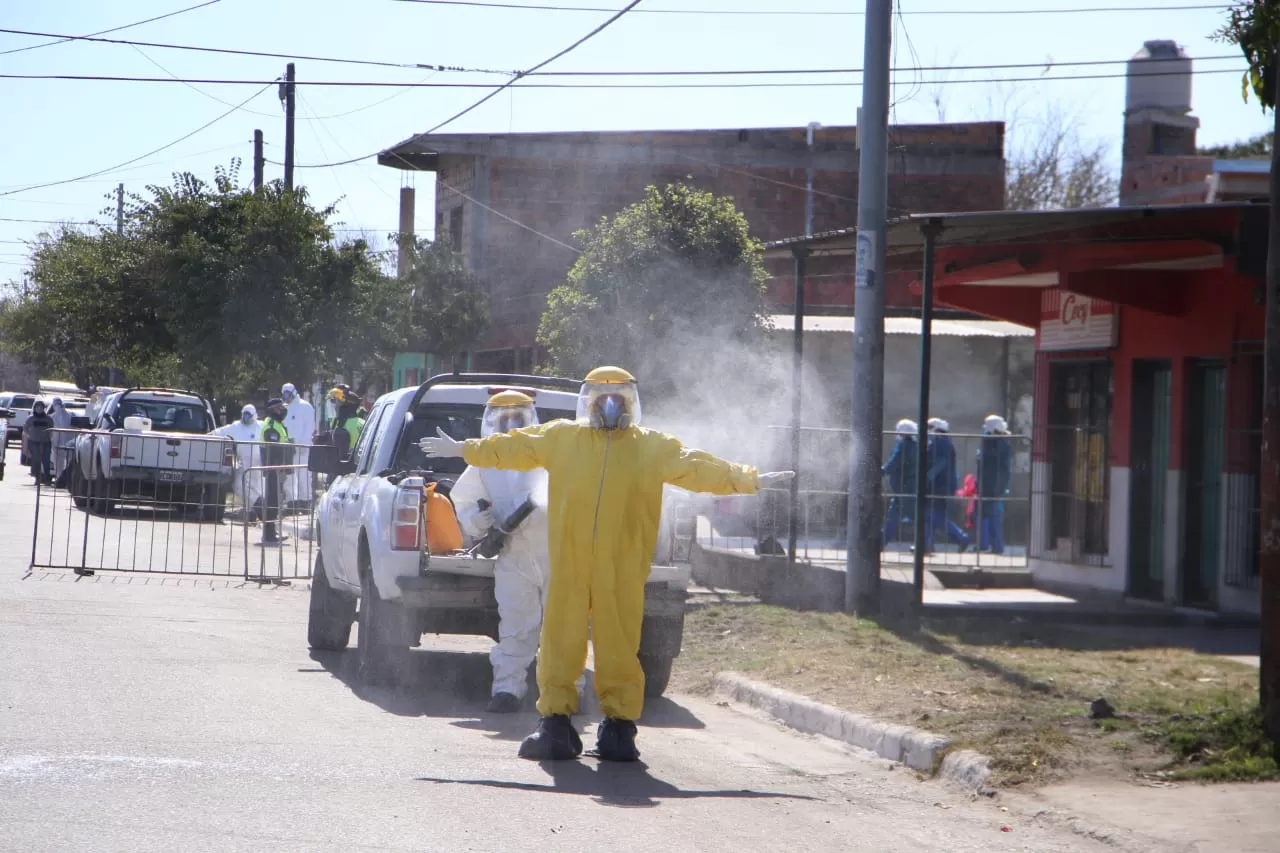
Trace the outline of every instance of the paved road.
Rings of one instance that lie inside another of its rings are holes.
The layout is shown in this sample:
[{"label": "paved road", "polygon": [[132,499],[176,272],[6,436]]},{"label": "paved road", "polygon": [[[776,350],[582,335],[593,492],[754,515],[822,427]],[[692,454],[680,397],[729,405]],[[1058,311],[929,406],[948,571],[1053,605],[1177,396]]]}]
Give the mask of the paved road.
[{"label": "paved road", "polygon": [[[0,560],[0,848],[18,851],[439,850],[642,850],[1090,851],[1104,849],[1093,841],[1010,814],[890,765],[707,701],[679,696],[651,704],[641,730],[642,765],[603,765],[591,759],[547,767],[515,759],[516,742],[535,722],[531,715],[502,719],[482,714],[480,697],[487,664],[482,652],[427,650],[415,654],[423,689],[400,693],[356,687],[345,654],[314,658],[305,647],[306,584],[263,588],[231,578],[165,578],[104,573],[82,579],[67,571],[37,571],[24,579],[28,557],[24,547],[7,547]],[[0,539],[21,546],[30,523],[34,491],[15,466],[0,487]]]}]

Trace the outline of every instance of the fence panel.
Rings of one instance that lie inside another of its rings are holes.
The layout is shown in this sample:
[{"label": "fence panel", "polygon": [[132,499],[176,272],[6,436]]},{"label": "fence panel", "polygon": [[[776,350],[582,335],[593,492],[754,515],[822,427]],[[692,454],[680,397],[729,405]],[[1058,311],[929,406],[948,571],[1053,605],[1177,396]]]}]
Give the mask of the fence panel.
[{"label": "fence panel", "polygon": [[265,508],[259,502],[262,478],[312,477],[303,465],[287,465],[268,470],[251,464],[262,445],[233,441],[217,436],[174,436],[56,430],[49,479],[38,482],[31,548],[31,568],[73,569],[83,574],[100,571],[243,577],[250,580],[275,581],[310,577],[314,556],[314,519],[311,501],[282,507],[277,524],[285,535],[281,544],[263,544],[261,517]]},{"label": "fence panel", "polygon": [[[1019,569],[1027,566],[1031,513],[1030,438],[1025,436],[991,436],[950,433],[955,455],[955,482],[948,492],[936,478],[928,509],[934,528],[926,563],[932,568],[979,569]],[[847,477],[851,437],[849,430],[802,428],[797,515],[798,520],[797,559],[843,565],[846,557],[848,500]],[[756,495],[704,500],[697,521],[696,538],[702,545],[757,554],[785,555],[789,540],[790,490],[769,488]],[[887,477],[882,494],[883,544],[882,561],[885,566],[908,566],[914,561],[915,479],[912,471],[903,488]],[[987,441],[987,455],[994,453],[991,442],[1007,442],[1009,469],[1008,495],[982,494],[978,484],[979,454]],[[898,436],[885,432],[883,460],[889,460]],[[966,486],[966,475],[974,475],[973,494],[956,494]],[[779,432],[790,428],[769,427]]]}]

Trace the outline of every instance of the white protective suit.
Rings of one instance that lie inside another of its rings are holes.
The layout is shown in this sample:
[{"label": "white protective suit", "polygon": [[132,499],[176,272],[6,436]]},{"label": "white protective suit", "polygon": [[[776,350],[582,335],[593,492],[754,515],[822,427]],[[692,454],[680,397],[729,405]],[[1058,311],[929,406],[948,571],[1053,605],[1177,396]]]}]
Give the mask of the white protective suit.
[{"label": "white protective suit", "polygon": [[[242,419],[213,430],[213,434],[227,437],[236,442],[237,460],[237,472],[235,482],[235,494],[248,513],[258,500],[262,498],[264,486],[262,471],[249,471],[250,468],[261,466],[261,454],[257,442],[261,442],[262,423],[257,420],[256,407],[247,404],[242,410]],[[243,422],[244,414],[252,414],[252,421],[248,424]]]},{"label": "white protective suit", "polygon": [[[549,572],[548,520],[545,506],[539,506],[513,533],[495,563],[495,594],[500,614],[499,639],[490,652],[493,675],[492,694],[506,693],[522,699],[527,694],[527,672],[537,653]],[[468,466],[450,493],[464,532],[478,539],[489,529],[477,502],[482,499],[490,502],[493,521],[500,524],[532,495],[545,502],[547,474],[543,469],[526,472],[481,469]]]},{"label": "white protective suit", "polygon": [[[52,454],[53,474],[55,481],[69,464],[73,454],[74,448],[75,436],[68,432],[54,433]],[[65,407],[60,397],[53,397],[49,412],[56,429],[69,430],[73,416]]]},{"label": "white protective suit", "polygon": [[293,384],[289,383],[282,387],[282,396],[287,402],[287,412],[284,423],[295,449],[293,463],[304,467],[284,481],[284,499],[289,502],[298,501],[310,501],[312,497],[312,477],[310,472],[305,470],[309,455],[309,447],[312,443],[317,427],[316,414],[313,405],[298,394]]}]

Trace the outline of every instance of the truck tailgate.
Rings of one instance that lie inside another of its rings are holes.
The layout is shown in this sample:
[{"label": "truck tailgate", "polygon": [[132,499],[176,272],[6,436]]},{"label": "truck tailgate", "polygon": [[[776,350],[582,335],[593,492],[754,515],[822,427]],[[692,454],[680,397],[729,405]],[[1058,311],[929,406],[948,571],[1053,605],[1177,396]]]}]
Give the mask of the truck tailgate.
[{"label": "truck tailgate", "polygon": [[131,433],[126,434],[114,433],[111,438],[120,437],[121,443],[119,457],[120,465],[132,468],[171,470],[190,472],[217,473],[229,467],[225,452],[228,443],[222,440],[186,434],[150,433],[141,434]]}]

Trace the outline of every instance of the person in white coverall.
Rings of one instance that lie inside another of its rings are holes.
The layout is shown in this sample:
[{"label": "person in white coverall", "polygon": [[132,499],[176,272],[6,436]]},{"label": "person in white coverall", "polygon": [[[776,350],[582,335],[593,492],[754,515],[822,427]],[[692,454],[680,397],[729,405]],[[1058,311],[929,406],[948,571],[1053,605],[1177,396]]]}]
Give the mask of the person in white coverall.
[{"label": "person in white coverall", "polygon": [[[492,695],[487,710],[493,713],[511,713],[519,711],[528,690],[528,670],[537,653],[549,573],[548,517],[546,512],[547,474],[542,468],[529,471],[500,470],[468,466],[449,493],[464,532],[479,540],[493,525],[502,523],[532,496],[538,506],[511,534],[495,561],[495,594],[499,611],[499,640],[489,653],[493,672]],[[493,395],[487,402],[481,425],[482,438],[539,423],[532,398],[520,392],[506,391]]]},{"label": "person in white coverall", "polygon": [[236,442],[237,460],[237,472],[235,484],[235,493],[245,508],[246,518],[252,515],[254,506],[263,495],[263,475],[261,471],[249,471],[250,468],[261,466],[261,457],[259,448],[256,443],[261,441],[261,423],[257,418],[256,408],[252,404],[243,406],[240,420],[215,429],[212,434],[228,437]]},{"label": "person in white coverall", "polygon": [[304,467],[285,479],[284,485],[285,499],[288,504],[309,504],[312,499],[312,475],[305,468],[308,462],[309,448],[313,441],[317,426],[315,409],[311,403],[301,397],[292,383],[287,383],[282,386],[281,398],[288,408],[284,423],[295,449],[293,463]]}]

